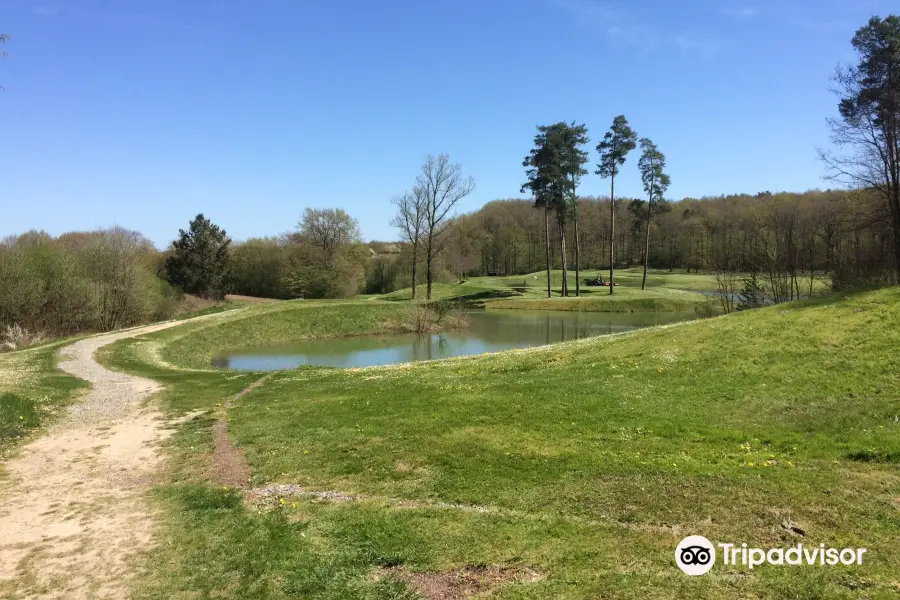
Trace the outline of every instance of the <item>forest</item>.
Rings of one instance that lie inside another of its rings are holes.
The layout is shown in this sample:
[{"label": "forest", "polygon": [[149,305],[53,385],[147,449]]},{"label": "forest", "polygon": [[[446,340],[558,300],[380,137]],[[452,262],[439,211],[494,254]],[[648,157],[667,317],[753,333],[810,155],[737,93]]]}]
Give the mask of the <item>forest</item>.
[{"label": "forest", "polygon": [[[791,281],[778,300],[796,297],[803,275],[828,275],[835,289],[873,285],[893,280],[895,267],[891,252],[892,232],[887,220],[878,217],[878,202],[864,194],[833,190],[799,193],[768,193],[663,201],[652,217],[649,256],[650,267],[694,271],[749,273]],[[458,277],[489,274],[523,274],[541,270],[545,266],[543,213],[526,200],[512,199],[490,202],[477,212],[459,217],[451,228],[445,259],[447,268]],[[609,268],[610,222],[609,198],[578,198],[582,268],[592,271]],[[614,243],[617,268],[639,265],[643,259],[647,213],[645,199],[619,199],[617,212]],[[551,267],[560,269],[559,232],[551,228]],[[574,239],[574,224],[568,224],[566,234]]]}]

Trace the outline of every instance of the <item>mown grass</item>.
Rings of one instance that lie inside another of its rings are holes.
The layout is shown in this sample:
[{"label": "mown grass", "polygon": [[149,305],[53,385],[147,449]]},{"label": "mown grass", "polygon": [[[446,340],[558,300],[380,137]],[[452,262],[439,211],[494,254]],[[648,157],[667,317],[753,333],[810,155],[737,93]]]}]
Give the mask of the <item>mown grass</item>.
[{"label": "mown grass", "polygon": [[[540,581],[509,584],[494,591],[497,598],[892,598],[898,594],[900,515],[900,354],[900,288],[771,307],[720,318],[483,357],[367,369],[306,368],[277,374],[227,411],[231,434],[251,463],[254,485],[291,482],[313,490],[339,490],[363,500],[333,504],[287,497],[273,509],[243,505],[236,492],[202,484],[204,463],[211,449],[210,418],[196,418],[175,437],[172,481],[157,492],[168,519],[165,540],[155,551],[138,597],[331,598],[409,598],[402,581],[374,581],[373,571],[381,565],[402,565],[411,571],[442,571],[473,564],[529,567],[542,574]],[[762,547],[824,544],[869,549],[863,566],[726,568],[718,564],[706,577],[687,578],[673,565],[674,546],[688,534]],[[103,355],[108,363],[155,377],[167,384],[166,404],[173,412],[213,408],[261,375],[173,371],[143,359],[140,344],[178,344],[185,331],[172,330],[116,345]],[[359,304],[348,303],[290,311],[290,320],[334,319],[332,334],[354,329],[357,318],[328,316],[328,310],[354,311]],[[802,539],[781,525],[788,519],[806,531]],[[201,347],[183,345],[179,352],[206,352]]]},{"label": "mown grass", "polygon": [[553,310],[603,312],[658,312],[693,311],[710,299],[700,294],[685,291],[665,288],[655,288],[644,290],[636,288],[617,287],[615,295],[604,294],[593,292],[585,293],[580,297],[542,297],[500,298],[484,302],[483,306],[488,309]]},{"label": "mown grass", "polygon": [[[433,300],[460,300],[479,307],[532,310],[573,310],[603,312],[659,312],[701,310],[708,304],[710,310],[717,313],[722,310],[718,302],[707,293],[718,290],[715,274],[708,273],[687,273],[681,270],[650,269],[645,290],[640,289],[643,273],[641,268],[617,270],[615,294],[609,295],[609,287],[581,285],[580,298],[576,298],[574,272],[569,271],[569,297],[561,297],[562,281],[562,270],[551,270],[551,298],[546,297],[546,272],[542,271],[523,275],[480,277],[471,278],[462,283],[451,284],[437,283],[433,286]],[[815,276],[813,286],[814,294],[827,293],[830,282],[823,276]],[[410,300],[411,289],[407,288],[379,297],[385,300]],[[599,274],[608,280],[608,271],[592,269],[581,272],[581,278],[592,278]],[[808,291],[809,281],[804,275],[800,286],[805,295]],[[417,288],[417,297],[425,298],[425,286],[420,284]]]},{"label": "mown grass", "polygon": [[[696,290],[713,291],[717,289],[715,277],[712,273],[688,273],[682,269],[675,270],[652,269],[648,271],[647,288],[666,288],[684,290]],[[487,287],[509,287],[525,285],[536,288],[546,296],[546,271],[538,271],[530,274],[495,277],[475,277],[467,280],[468,285]],[[636,288],[640,289],[643,275],[642,267],[615,270],[615,280],[621,287]],[[551,270],[551,288],[554,294],[560,294],[562,286],[562,270]],[[582,279],[595,277],[600,274],[604,281],[608,281],[609,273],[607,269],[590,269],[581,271],[580,275]],[[609,287],[587,287],[582,281],[581,292],[596,292],[608,294]],[[568,273],[568,285],[570,294],[574,294],[575,286],[575,274],[571,269]]]},{"label": "mown grass", "polygon": [[[652,272],[653,284],[645,290],[640,289],[642,271],[638,269],[623,270],[614,294],[610,296],[608,287],[581,286],[581,297],[575,297],[574,274],[570,273],[568,297],[561,297],[561,271],[551,271],[552,298],[546,298],[546,274],[542,272],[516,276],[471,278],[463,283],[449,284],[434,284],[432,298],[438,301],[462,301],[474,306],[491,309],[562,310],[605,312],[648,312],[691,311],[709,301],[709,297],[699,294],[697,290],[716,289],[714,276],[660,271]],[[379,297],[391,301],[411,299],[411,289],[407,288]],[[425,286],[417,286],[417,297],[425,298]],[[596,275],[598,271],[582,272],[582,278]]]}]

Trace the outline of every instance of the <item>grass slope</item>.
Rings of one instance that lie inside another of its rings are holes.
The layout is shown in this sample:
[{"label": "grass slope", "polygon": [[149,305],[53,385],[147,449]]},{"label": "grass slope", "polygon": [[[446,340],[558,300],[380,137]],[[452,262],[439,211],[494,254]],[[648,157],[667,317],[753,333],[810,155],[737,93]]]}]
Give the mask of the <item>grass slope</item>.
[{"label": "grass slope", "polygon": [[[195,418],[176,436],[172,480],[158,490],[169,519],[165,542],[154,550],[138,597],[331,598],[412,598],[400,580],[373,578],[378,566],[402,565],[412,571],[441,571],[478,564],[528,567],[542,573],[540,581],[512,583],[494,591],[497,598],[894,598],[898,592],[900,516],[900,288],[779,306],[704,321],[482,357],[359,370],[308,368],[277,374],[228,410],[230,432],[251,463],[254,486],[276,482],[355,495],[363,500],[336,504],[286,496],[272,508],[245,506],[240,493],[202,483],[211,446],[210,417]],[[674,546],[688,534],[762,547],[824,544],[869,549],[863,566],[728,568],[718,565],[705,577],[687,578],[673,565]],[[139,340],[122,342],[103,355],[112,364],[159,378],[169,387],[165,402],[174,413],[213,408],[261,375],[170,371],[142,360]],[[323,308],[291,312],[290,319],[320,319]],[[157,343],[177,342],[183,332],[167,331],[150,337]],[[335,320],[337,333],[354,329],[356,317]],[[793,520],[806,532],[802,539],[781,525]],[[333,306],[335,310],[356,310],[353,303]]]},{"label": "grass slope", "polygon": [[208,368],[215,353],[239,348],[324,337],[358,335],[379,332],[388,323],[402,319],[410,309],[404,304],[371,300],[341,301],[310,301],[300,300],[271,303],[258,303],[223,315],[219,318],[190,324],[174,329],[167,337],[167,343],[160,356],[169,363],[192,368]]}]

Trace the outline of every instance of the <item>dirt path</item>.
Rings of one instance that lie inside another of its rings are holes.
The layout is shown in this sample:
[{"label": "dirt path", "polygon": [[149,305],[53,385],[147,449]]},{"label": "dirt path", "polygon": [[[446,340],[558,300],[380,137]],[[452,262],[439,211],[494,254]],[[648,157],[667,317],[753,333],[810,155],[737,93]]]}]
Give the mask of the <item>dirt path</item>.
[{"label": "dirt path", "polygon": [[176,326],[184,321],[159,324],[85,339],[61,350],[59,368],[92,384],[92,389],[71,407],[62,422],[23,448],[22,452],[6,465],[6,474],[0,484],[0,597],[20,599],[119,599],[128,597],[127,577],[132,569],[131,559],[152,542],[154,516],[140,497],[163,459],[157,443],[173,433],[159,411],[142,406],[144,401],[161,387],[149,379],[109,371],[93,360],[94,351],[115,341]]}]

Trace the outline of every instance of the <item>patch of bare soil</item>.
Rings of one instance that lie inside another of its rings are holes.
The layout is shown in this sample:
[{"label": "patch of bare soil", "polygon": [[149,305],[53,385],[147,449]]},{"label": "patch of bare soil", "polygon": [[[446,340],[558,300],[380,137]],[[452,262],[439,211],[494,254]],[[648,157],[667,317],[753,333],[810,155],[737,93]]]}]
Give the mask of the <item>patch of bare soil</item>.
[{"label": "patch of bare soil", "polygon": [[210,466],[207,475],[210,481],[215,484],[231,488],[243,488],[248,485],[251,475],[249,464],[244,453],[233,443],[228,434],[226,418],[218,418],[214,424],[212,429],[214,448]]},{"label": "patch of bare soil", "polygon": [[416,573],[401,567],[395,567],[380,569],[375,578],[393,577],[404,581],[414,590],[427,600],[460,600],[487,593],[511,582],[532,582],[541,580],[540,574],[532,570],[495,566],[470,566],[446,572]]},{"label": "patch of bare soil", "polygon": [[68,410],[67,418],[27,446],[7,464],[0,486],[0,597],[14,599],[119,599],[128,597],[128,581],[135,555],[153,543],[154,515],[143,500],[143,491],[153,480],[162,458],[157,444],[172,434],[171,426],[158,411],[143,406],[145,400],[161,387],[149,379],[108,371],[93,359],[96,349],[118,340],[175,326],[180,323],[171,322],[84,339],[61,350],[60,369],[91,383],[93,388]]},{"label": "patch of bare soil", "polygon": [[228,433],[227,410],[236,402],[262,385],[273,375],[269,374],[262,377],[237,394],[225,404],[212,429],[214,449],[208,474],[209,479],[216,484],[232,488],[244,488],[249,485],[251,474],[249,464],[243,451],[234,444]]}]

